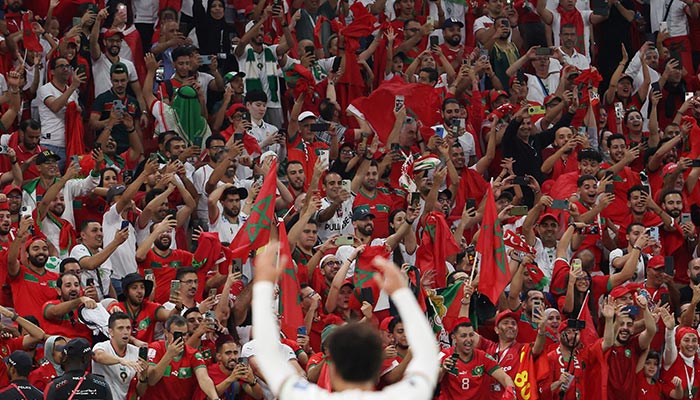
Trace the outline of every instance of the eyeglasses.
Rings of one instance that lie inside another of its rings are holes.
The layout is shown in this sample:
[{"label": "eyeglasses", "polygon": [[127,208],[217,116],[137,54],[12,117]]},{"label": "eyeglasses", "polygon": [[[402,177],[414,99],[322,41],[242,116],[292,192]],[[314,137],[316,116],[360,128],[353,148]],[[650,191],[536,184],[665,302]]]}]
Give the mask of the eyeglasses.
[{"label": "eyeglasses", "polygon": [[7,195],[9,196],[5,196],[9,199],[22,199],[23,196],[21,195]]},{"label": "eyeglasses", "polygon": [[189,280],[181,281],[183,284],[192,285],[196,284],[198,283],[198,279],[193,279]]},{"label": "eyeglasses", "polygon": [[341,150],[341,154],[347,154],[351,155],[355,153],[354,152],[353,150]]},{"label": "eyeglasses", "polygon": [[71,66],[68,64],[57,64],[56,66],[55,64],[55,69],[67,69]]},{"label": "eyeglasses", "polygon": [[337,261],[328,261],[325,263],[324,263],[323,267],[335,265],[340,266],[341,264],[341,262],[336,260]]}]

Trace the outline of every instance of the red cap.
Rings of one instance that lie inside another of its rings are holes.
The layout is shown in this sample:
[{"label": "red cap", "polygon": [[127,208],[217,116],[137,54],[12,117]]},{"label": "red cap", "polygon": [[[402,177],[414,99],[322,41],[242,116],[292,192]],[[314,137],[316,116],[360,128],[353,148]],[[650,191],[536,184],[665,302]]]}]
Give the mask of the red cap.
[{"label": "red cap", "polygon": [[508,95],[505,91],[501,90],[491,90],[489,94],[489,104],[493,104],[498,98],[499,97],[504,96],[508,99]]},{"label": "red cap", "polygon": [[547,218],[551,218],[558,222],[558,218],[557,217],[554,213],[548,212],[547,213],[543,213],[540,217],[538,221],[538,224],[540,224]]},{"label": "red cap", "polygon": [[669,163],[665,165],[662,170],[662,178],[664,178],[672,173],[676,170],[677,166],[677,164],[675,163]]},{"label": "red cap", "polygon": [[354,288],[355,286],[351,279],[349,278],[348,278],[344,280],[341,286],[341,289],[344,286],[348,285]]},{"label": "red cap", "polygon": [[519,315],[515,312],[508,310],[507,310],[498,314],[496,318],[496,325],[498,325],[503,319],[508,318],[512,318],[517,322],[519,318]]},{"label": "red cap", "polygon": [[22,190],[19,186],[9,185],[8,185],[3,188],[3,194],[7,195],[6,196],[13,191],[19,191],[21,195],[22,191]]},{"label": "red cap", "polygon": [[77,47],[78,45],[78,41],[77,36],[74,36],[67,39],[67,44],[71,44],[71,43],[76,45]]},{"label": "red cap", "polygon": [[633,285],[629,285],[625,286],[619,286],[614,288],[610,291],[609,295],[615,300],[624,296],[634,291],[634,289],[635,288],[629,287]]},{"label": "red cap", "polygon": [[565,329],[569,328],[568,324],[569,320],[567,319],[563,321],[562,321],[559,326],[558,329],[558,333],[561,334]]},{"label": "red cap", "polygon": [[650,258],[647,264],[647,268],[657,269],[660,268],[664,267],[665,262],[664,257],[660,255],[657,255]]},{"label": "red cap", "polygon": [[9,205],[7,201],[0,203],[0,211],[9,211]]},{"label": "red cap", "polygon": [[108,29],[104,34],[104,38],[106,39],[116,35],[120,36],[123,40],[124,36],[123,32],[117,29]]},{"label": "red cap", "polygon": [[459,317],[451,324],[450,325],[452,326],[445,326],[446,329],[447,327],[448,333],[452,333],[459,325],[465,324],[472,325],[473,327],[471,320],[467,317]]},{"label": "red cap", "polygon": [[389,328],[389,324],[393,321],[394,317],[392,316],[390,316],[385,318],[380,322],[379,329],[381,331],[387,331],[388,333]]},{"label": "red cap", "polygon": [[545,106],[551,102],[552,101],[557,99],[561,101],[561,97],[555,94],[551,94],[551,95],[546,96],[543,103]]},{"label": "red cap", "polygon": [[245,111],[246,107],[241,103],[233,103],[228,109],[225,114],[227,118],[229,118],[234,115],[237,111],[241,110]]}]

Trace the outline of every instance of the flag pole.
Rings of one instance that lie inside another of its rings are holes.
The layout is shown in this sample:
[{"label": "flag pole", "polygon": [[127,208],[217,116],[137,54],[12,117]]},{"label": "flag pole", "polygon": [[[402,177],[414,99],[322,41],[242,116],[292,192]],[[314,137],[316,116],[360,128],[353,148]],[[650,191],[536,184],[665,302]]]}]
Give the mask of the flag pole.
[{"label": "flag pole", "polygon": [[469,279],[470,284],[472,281],[473,283],[476,267],[477,261],[477,257],[480,259],[480,254],[479,256],[477,252],[477,256],[476,255],[472,264],[472,267]]}]

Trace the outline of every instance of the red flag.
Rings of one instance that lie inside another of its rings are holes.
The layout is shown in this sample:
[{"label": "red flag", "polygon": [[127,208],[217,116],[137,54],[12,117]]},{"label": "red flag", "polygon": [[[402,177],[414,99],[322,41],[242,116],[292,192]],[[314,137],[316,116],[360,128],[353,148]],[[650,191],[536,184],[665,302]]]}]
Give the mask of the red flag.
[{"label": "red flag", "polygon": [[256,138],[248,133],[243,134],[243,141],[244,147],[247,153],[253,158],[262,155],[262,151],[260,146]]},{"label": "red flag", "polygon": [[595,341],[599,339],[590,310],[588,306],[588,302],[590,293],[590,290],[587,292],[578,315],[577,320],[585,320],[585,327],[580,333],[580,339],[584,346],[591,346]]},{"label": "red flag", "polygon": [[421,243],[417,250],[416,263],[422,274],[431,269],[436,270],[436,276],[435,281],[436,287],[445,287],[446,283],[447,269],[445,263],[448,256],[458,253],[460,249],[451,232],[446,222],[443,214],[433,211],[426,216],[424,228],[421,237]]},{"label": "red flag", "polygon": [[516,390],[517,399],[522,400],[537,400],[539,397],[539,387],[549,386],[552,382],[547,382],[550,378],[550,369],[548,357],[542,356],[536,358],[532,353],[533,343],[529,343],[521,347],[519,369],[515,376],[514,382]]},{"label": "red flag", "polygon": [[84,128],[81,116],[78,110],[76,102],[71,101],[66,106],[65,118],[66,146],[66,155],[67,159],[74,155],[79,156],[85,154],[85,147],[83,138],[84,136]]},{"label": "red flag", "polygon": [[438,124],[441,120],[440,110],[442,101],[437,91],[432,86],[421,84],[408,84],[398,77],[394,77],[377,88],[369,96],[356,99],[349,106],[350,111],[366,120],[378,135],[382,142],[386,143],[395,121],[393,112],[387,113],[386,108],[379,105],[394,104],[396,95],[403,95],[407,112],[414,115],[426,127]]},{"label": "red flag", "polygon": [[34,33],[31,21],[29,20],[31,13],[24,13],[22,19],[23,17],[22,38],[23,46],[26,50],[30,50],[41,53],[43,49],[36,34]]},{"label": "red flag", "polygon": [[[280,324],[282,332],[289,338],[296,338],[297,334],[297,328],[304,325],[304,315],[302,311],[301,304],[300,286],[297,277],[296,268],[291,253],[284,223],[278,223],[280,250],[280,259],[286,256],[287,261],[283,268],[278,284],[279,288],[279,306]],[[306,268],[302,264],[300,268]]]},{"label": "red flag", "polygon": [[487,195],[481,227],[475,249],[479,260],[479,291],[488,297],[493,304],[498,304],[498,298],[510,281],[511,275],[506,261],[505,248],[503,240],[503,234],[501,226],[497,216],[497,211],[492,187],[488,186]]},{"label": "red flag", "polygon": [[380,256],[389,259],[390,253],[385,245],[378,246],[367,246],[358,256],[355,262],[355,271],[352,279],[355,287],[354,294],[350,301],[350,308],[359,310],[362,304],[363,299],[361,291],[362,288],[371,288],[375,306],[381,292],[373,278],[374,274],[379,271],[373,266],[372,261],[375,257]]},{"label": "red flag", "polygon": [[274,160],[253,205],[251,214],[248,219],[240,229],[228,247],[233,250],[231,258],[240,258],[244,261],[248,259],[250,251],[258,249],[269,242],[270,233],[271,227],[275,220],[274,211],[275,200],[277,181],[277,161]]}]

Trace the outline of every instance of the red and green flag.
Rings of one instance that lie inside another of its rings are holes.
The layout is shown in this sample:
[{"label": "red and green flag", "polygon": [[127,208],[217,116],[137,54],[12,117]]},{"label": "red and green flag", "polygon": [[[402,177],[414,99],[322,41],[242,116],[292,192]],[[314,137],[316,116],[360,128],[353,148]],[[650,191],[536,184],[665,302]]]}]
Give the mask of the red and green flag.
[{"label": "red and green flag", "polygon": [[420,244],[417,251],[416,263],[422,274],[431,269],[436,271],[435,283],[437,287],[445,287],[447,274],[446,261],[448,257],[458,253],[460,249],[451,231],[446,222],[444,215],[438,212],[430,212],[426,217]]},{"label": "red and green flag", "polygon": [[379,271],[373,266],[372,261],[377,256],[388,258],[391,254],[385,245],[379,245],[377,246],[366,246],[364,251],[359,254],[355,262],[355,269],[352,281],[355,288],[354,295],[351,299],[350,307],[354,309],[359,309],[362,303],[363,299],[361,291],[362,288],[371,288],[374,300],[373,304],[377,304],[381,291],[373,278],[374,274]]},{"label": "red and green flag", "polygon": [[439,343],[443,348],[447,348],[451,347],[448,330],[445,326],[450,326],[458,319],[461,306],[461,301],[463,297],[463,281],[458,281],[447,287],[436,289],[426,289],[426,297],[427,313],[428,319]]},{"label": "red and green flag", "polygon": [[276,220],[274,213],[277,181],[277,162],[274,160],[252,207],[251,213],[248,219],[240,229],[228,247],[233,250],[231,258],[240,258],[244,261],[248,259],[249,253],[265,245],[269,242],[270,234],[272,225]]},{"label": "red and green flag", "polygon": [[278,226],[280,249],[279,260],[286,258],[287,262],[279,267],[283,268],[278,282],[279,292],[279,302],[280,328],[287,338],[296,338],[297,334],[297,328],[304,325],[304,315],[301,306],[301,301],[300,286],[297,277],[296,267],[292,257],[286,230],[284,223],[279,223]]},{"label": "red and green flag", "polygon": [[479,291],[488,297],[493,304],[498,304],[499,296],[510,282],[511,276],[506,260],[505,249],[503,238],[503,231],[497,216],[497,211],[492,187],[489,185],[487,192],[483,218],[477,242],[475,247],[479,268]]}]

